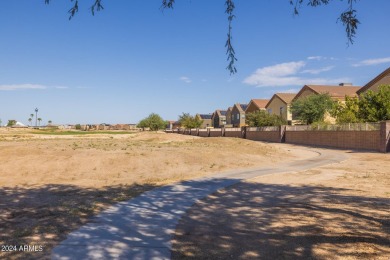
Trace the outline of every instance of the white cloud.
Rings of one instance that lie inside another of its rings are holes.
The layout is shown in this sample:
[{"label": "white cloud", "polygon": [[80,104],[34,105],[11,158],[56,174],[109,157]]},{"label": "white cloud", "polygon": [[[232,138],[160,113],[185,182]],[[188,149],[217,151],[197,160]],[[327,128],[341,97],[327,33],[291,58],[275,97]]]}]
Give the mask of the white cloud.
[{"label": "white cloud", "polygon": [[251,85],[264,86],[280,86],[291,85],[290,82],[294,82],[300,79],[297,77],[288,77],[297,73],[301,68],[305,66],[305,62],[301,61],[293,62],[283,63],[271,66],[260,68],[258,69],[251,75],[244,80],[244,83]]},{"label": "white cloud", "polygon": [[295,89],[290,89],[284,90],[281,92],[286,93],[297,93],[301,90],[300,89],[294,88]]},{"label": "white cloud", "polygon": [[299,73],[305,73],[318,74],[321,72],[329,70],[333,68],[328,67],[321,69],[321,71],[310,70],[310,69],[301,71],[307,64],[303,61],[299,61],[297,62],[293,62],[283,63],[271,66],[260,68],[256,70],[253,74],[246,78],[243,82],[250,85],[254,85],[260,87],[266,87],[271,86],[271,87],[294,86],[302,86],[308,84],[324,85],[333,84],[338,84],[341,82],[347,82],[351,81],[347,78],[330,79],[324,78],[306,78],[298,76]]},{"label": "white cloud", "polygon": [[64,86],[57,86],[54,88],[59,89],[68,89],[68,87]]},{"label": "white cloud", "polygon": [[319,61],[325,59],[326,59],[326,57],[320,56],[310,56],[306,58],[309,60],[315,60]]},{"label": "white cloud", "polygon": [[185,76],[183,76],[179,78],[180,80],[186,83],[191,83],[192,82],[191,79]]},{"label": "white cloud", "polygon": [[381,64],[386,63],[390,63],[390,57],[384,57],[386,58],[369,59],[364,60],[354,64],[352,66],[356,67],[365,66],[369,66]]},{"label": "white cloud", "polygon": [[37,89],[46,89],[47,87],[42,85],[34,84],[13,84],[9,85],[0,85],[0,90],[8,91],[19,90]]},{"label": "white cloud", "polygon": [[323,68],[317,69],[310,69],[304,70],[300,73],[318,74],[320,74],[318,73],[329,71],[333,69],[335,67],[333,66],[328,66]]}]

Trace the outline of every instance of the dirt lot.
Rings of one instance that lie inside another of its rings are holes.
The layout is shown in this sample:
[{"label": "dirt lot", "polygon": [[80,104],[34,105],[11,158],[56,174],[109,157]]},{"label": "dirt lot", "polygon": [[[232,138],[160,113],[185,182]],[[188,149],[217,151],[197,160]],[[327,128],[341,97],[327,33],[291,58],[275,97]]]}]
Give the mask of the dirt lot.
[{"label": "dirt lot", "polygon": [[[262,176],[219,191],[193,206],[181,221],[177,229],[173,250],[173,259],[189,258],[194,259],[390,259],[390,154],[345,152],[351,157],[342,163],[325,166],[301,172]],[[281,145],[286,148],[290,145]]]},{"label": "dirt lot", "polygon": [[32,133],[27,130],[0,130],[0,137],[0,245],[43,245],[43,252],[0,252],[0,257],[26,259],[48,257],[53,246],[66,237],[66,234],[87,222],[88,218],[115,202],[126,200],[154,187],[176,181],[231,169],[266,166],[288,159],[293,159],[294,155],[290,152],[274,145],[233,138],[212,138],[204,139],[196,137],[161,133],[127,133],[88,135],[77,133]]}]

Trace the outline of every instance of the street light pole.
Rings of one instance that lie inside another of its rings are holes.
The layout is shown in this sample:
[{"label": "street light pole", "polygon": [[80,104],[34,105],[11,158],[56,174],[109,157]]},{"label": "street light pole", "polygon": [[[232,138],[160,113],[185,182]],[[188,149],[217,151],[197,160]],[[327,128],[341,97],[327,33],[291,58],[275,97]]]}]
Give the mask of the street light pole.
[{"label": "street light pole", "polygon": [[38,108],[35,109],[36,116],[36,120],[35,127],[37,127],[37,118]]}]

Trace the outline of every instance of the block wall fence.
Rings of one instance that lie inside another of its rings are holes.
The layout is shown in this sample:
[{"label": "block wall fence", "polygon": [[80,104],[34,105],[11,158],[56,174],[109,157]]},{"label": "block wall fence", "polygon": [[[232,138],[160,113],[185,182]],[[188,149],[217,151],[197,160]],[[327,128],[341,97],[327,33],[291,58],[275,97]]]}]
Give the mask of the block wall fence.
[{"label": "block wall fence", "polygon": [[287,126],[271,127],[269,129],[249,127],[235,128],[195,129],[178,129],[168,132],[203,137],[229,137],[242,138],[250,140],[303,145],[312,146],[318,146],[345,149],[368,150],[381,152],[385,153],[390,152],[390,121],[380,122],[380,129],[378,130],[320,130],[303,130],[299,131],[293,130],[289,130]]}]

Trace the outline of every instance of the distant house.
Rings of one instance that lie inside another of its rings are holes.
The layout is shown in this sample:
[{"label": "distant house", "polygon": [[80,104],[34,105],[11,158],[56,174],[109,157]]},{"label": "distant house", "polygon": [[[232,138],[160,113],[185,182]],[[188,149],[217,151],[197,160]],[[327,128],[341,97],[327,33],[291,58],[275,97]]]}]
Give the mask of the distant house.
[{"label": "distant house", "polygon": [[229,107],[227,110],[226,117],[226,127],[230,127],[234,126],[232,124],[232,111],[233,107]]},{"label": "distant house", "polygon": [[176,121],[172,123],[172,130],[175,129],[177,129],[181,127],[181,123],[178,121]]},{"label": "distant house", "polygon": [[13,128],[26,128],[29,127],[20,122],[15,120],[9,120],[7,127],[8,126],[9,126]]},{"label": "distant house", "polygon": [[212,127],[212,114],[196,114],[196,117],[201,118],[199,119],[203,120],[202,126],[199,128],[203,128],[203,129]]},{"label": "distant house", "polygon": [[212,118],[212,123],[214,128],[221,128],[225,126],[226,124],[226,115],[227,111],[225,110],[217,110],[213,113]]},{"label": "distant house", "polygon": [[360,95],[364,93],[369,90],[371,90],[375,92],[378,91],[379,86],[384,85],[390,85],[390,67],[388,68],[376,77],[369,82],[367,84],[357,91],[357,94]]},{"label": "distant house", "polygon": [[345,96],[352,97],[357,97],[357,91],[362,87],[358,86],[354,86],[353,87],[351,83],[341,83],[341,84],[337,86],[333,85],[305,85],[296,95],[292,101],[292,102],[300,98],[301,98],[314,94],[329,94],[332,99],[340,101],[345,101]]},{"label": "distant house", "polygon": [[259,110],[263,110],[267,109],[265,107],[269,101],[268,99],[251,99],[245,111],[246,114],[254,112]]},{"label": "distant house", "polygon": [[284,119],[290,124],[292,124],[292,114],[290,110],[290,105],[292,101],[296,95],[296,93],[275,93],[269,101],[266,106],[265,106],[269,114],[274,114],[280,116]]},{"label": "distant house", "polygon": [[173,126],[176,121],[172,120],[169,120],[168,119],[166,128],[169,130],[173,130],[174,129]]},{"label": "distant house", "polygon": [[231,122],[234,128],[235,127],[241,127],[246,125],[245,119],[245,112],[248,106],[248,104],[244,104],[236,103],[233,107],[232,109]]}]

